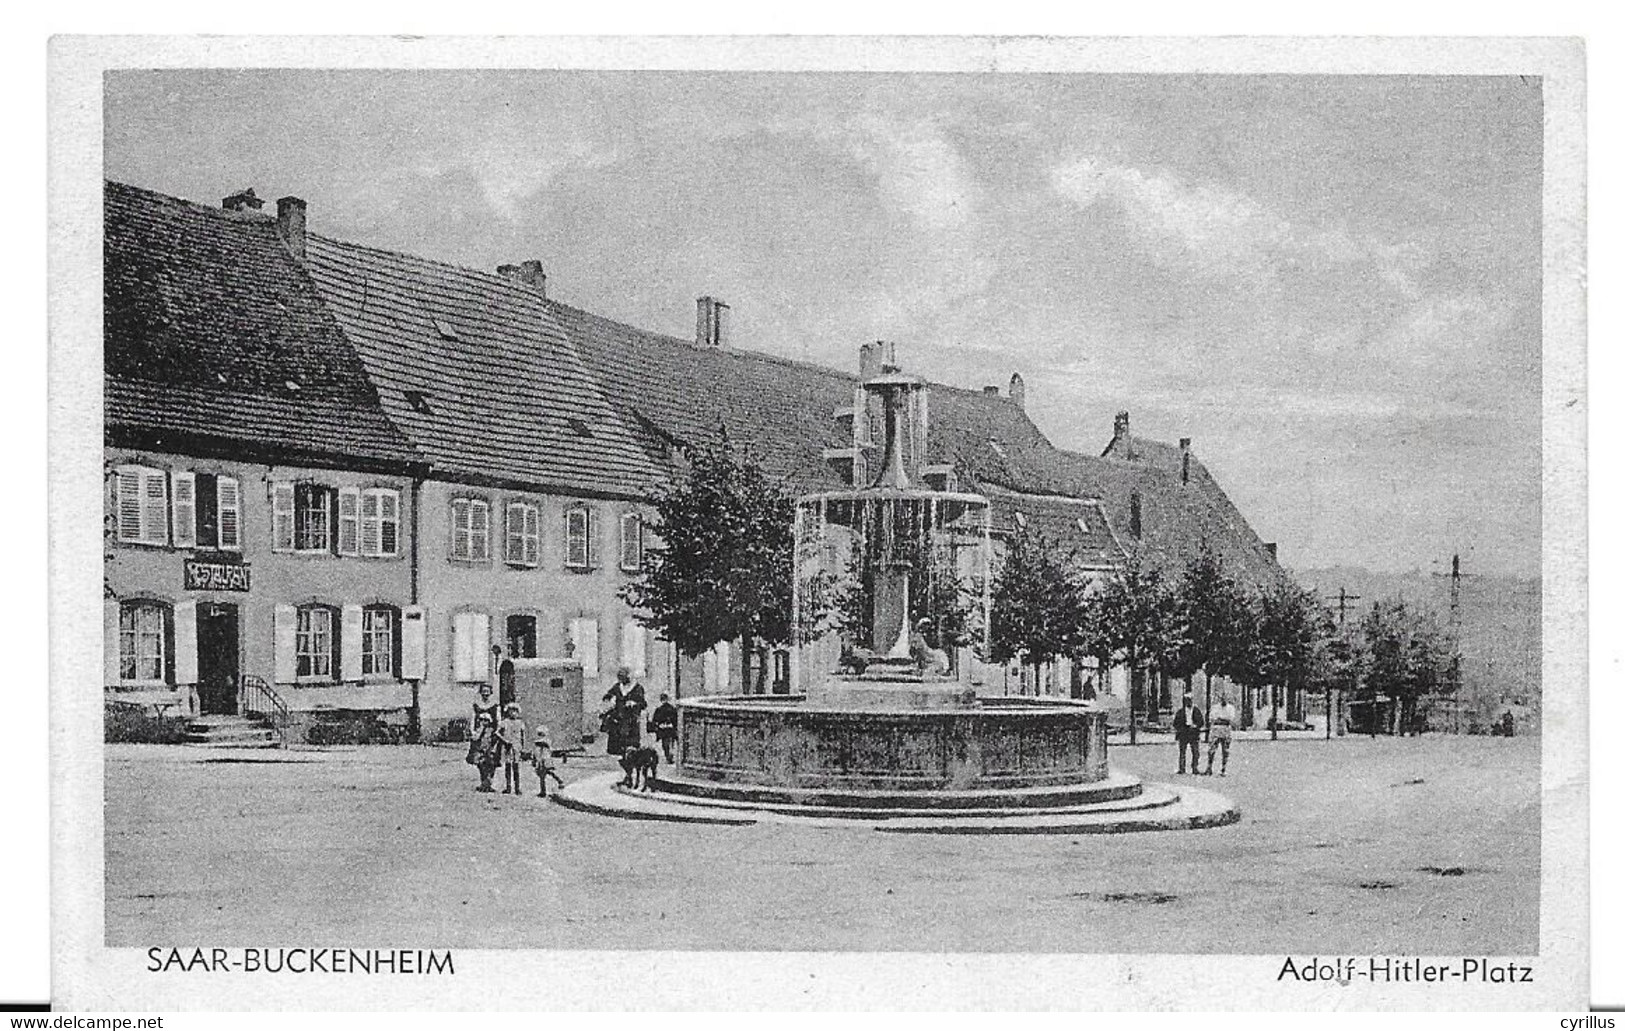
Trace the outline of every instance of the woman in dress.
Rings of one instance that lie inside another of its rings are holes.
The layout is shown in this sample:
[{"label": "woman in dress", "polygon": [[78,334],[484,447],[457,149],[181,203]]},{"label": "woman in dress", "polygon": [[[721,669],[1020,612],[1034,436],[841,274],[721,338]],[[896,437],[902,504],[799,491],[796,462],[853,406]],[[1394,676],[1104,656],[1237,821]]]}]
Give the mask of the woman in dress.
[{"label": "woman in dress", "polygon": [[497,738],[497,730],[500,719],[500,702],[494,697],[491,684],[482,684],[479,690],[479,697],[473,704],[473,715],[470,725],[470,744],[467,761],[476,767],[480,776],[480,784],[477,790],[481,792],[493,792],[492,779],[500,761],[499,742]]}]

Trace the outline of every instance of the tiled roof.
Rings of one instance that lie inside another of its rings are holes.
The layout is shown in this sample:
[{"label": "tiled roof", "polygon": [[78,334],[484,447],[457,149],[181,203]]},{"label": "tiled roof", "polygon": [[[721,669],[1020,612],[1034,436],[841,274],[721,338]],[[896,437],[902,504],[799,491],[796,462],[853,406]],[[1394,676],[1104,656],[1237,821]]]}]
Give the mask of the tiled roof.
[{"label": "tiled roof", "polygon": [[507,277],[310,235],[307,239],[307,266],[324,300],[361,356],[387,410],[442,477],[518,484],[555,491],[630,497],[645,495],[661,474],[636,436],[607,401],[541,293]]},{"label": "tiled roof", "polygon": [[[1057,449],[1052,458],[1068,494],[1101,498],[1125,548],[1137,549],[1168,576],[1178,576],[1206,543],[1216,552],[1231,573],[1254,587],[1269,587],[1279,583],[1286,574],[1217,484],[1192,456],[1190,483],[1181,482],[1177,448],[1161,445],[1176,456],[1174,467],[1142,459],[1130,461],[1114,457],[1096,457]],[[1136,539],[1132,533],[1133,496],[1139,495],[1141,535]]]},{"label": "tiled roof", "polygon": [[[663,458],[667,445],[725,427],[732,440],[747,442],[770,473],[788,479],[797,490],[812,491],[849,486],[825,457],[825,450],[851,447],[851,430],[836,421],[836,411],[853,407],[858,378],[852,374],[743,349],[705,345],[642,330],[555,302],[550,302],[612,402],[630,423],[641,427],[649,453]],[[932,383],[930,390],[930,461],[954,465],[968,490],[990,483],[1033,492],[1045,492],[1053,486],[1040,457],[1050,444],[1019,407],[1004,399]]]},{"label": "tiled roof", "polygon": [[1034,531],[1067,551],[1084,567],[1097,569],[1117,566],[1125,559],[1125,552],[1100,500],[1051,495],[1023,494],[991,486],[983,488],[992,503],[991,516],[993,533],[1007,536],[1024,528]]},{"label": "tiled roof", "polygon": [[280,241],[273,219],[257,214],[236,214],[109,182],[104,188],[104,368],[105,420],[109,442],[261,455],[271,460],[407,464],[419,456],[384,413],[366,373],[299,266]]}]

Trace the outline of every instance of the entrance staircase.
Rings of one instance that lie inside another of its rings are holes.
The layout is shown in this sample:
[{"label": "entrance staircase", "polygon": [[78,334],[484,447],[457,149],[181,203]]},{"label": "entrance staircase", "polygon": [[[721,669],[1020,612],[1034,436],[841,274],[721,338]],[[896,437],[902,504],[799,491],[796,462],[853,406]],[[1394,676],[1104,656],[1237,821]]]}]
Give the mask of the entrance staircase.
[{"label": "entrance staircase", "polygon": [[258,716],[211,715],[188,719],[185,730],[185,743],[191,746],[209,748],[275,748],[281,745],[280,738],[269,720]]}]

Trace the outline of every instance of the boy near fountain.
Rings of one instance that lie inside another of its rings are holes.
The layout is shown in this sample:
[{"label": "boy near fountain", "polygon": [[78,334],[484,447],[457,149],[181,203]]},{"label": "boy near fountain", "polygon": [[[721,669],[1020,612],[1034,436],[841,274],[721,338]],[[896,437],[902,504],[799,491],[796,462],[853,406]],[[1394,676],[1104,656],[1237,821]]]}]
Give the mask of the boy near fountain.
[{"label": "boy near fountain", "polygon": [[521,718],[520,707],[517,703],[511,703],[507,707],[497,729],[500,762],[504,769],[505,781],[504,794],[520,794],[519,780],[520,754],[524,749],[525,726]]},{"label": "boy near fountain", "polygon": [[561,791],[564,787],[552,759],[552,748],[549,728],[544,724],[537,725],[532,746],[532,756],[533,766],[540,783],[539,797],[547,798],[547,781],[550,776]]}]

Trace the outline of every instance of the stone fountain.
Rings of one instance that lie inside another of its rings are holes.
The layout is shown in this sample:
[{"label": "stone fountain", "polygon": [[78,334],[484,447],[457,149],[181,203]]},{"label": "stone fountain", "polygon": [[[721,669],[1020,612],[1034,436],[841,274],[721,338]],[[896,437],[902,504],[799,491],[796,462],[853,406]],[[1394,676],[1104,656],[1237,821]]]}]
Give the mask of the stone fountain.
[{"label": "stone fountain", "polygon": [[[889,366],[864,382],[855,419],[879,421],[878,470],[865,486],[799,498],[796,521],[796,605],[792,671],[798,694],[689,697],[679,700],[679,749],[675,768],[661,772],[653,793],[635,793],[608,782],[575,784],[559,798],[566,805],[623,816],[730,823],[784,818],[873,823],[881,829],[1007,832],[1129,830],[1218,825],[1238,818],[1234,806],[1211,792],[1172,792],[1107,767],[1106,712],[1091,703],[1055,698],[978,697],[970,656],[985,653],[992,548],[988,501],[981,496],[927,485],[927,383]],[[819,622],[832,592],[841,600],[839,634],[824,632]]]}]

